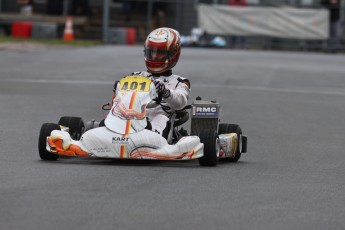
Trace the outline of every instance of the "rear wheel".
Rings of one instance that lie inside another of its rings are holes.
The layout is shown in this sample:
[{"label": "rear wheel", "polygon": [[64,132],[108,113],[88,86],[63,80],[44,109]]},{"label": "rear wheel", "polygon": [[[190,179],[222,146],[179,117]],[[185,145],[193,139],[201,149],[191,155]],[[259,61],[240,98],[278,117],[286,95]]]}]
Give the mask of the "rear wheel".
[{"label": "rear wheel", "polygon": [[80,140],[80,138],[84,131],[85,127],[83,120],[79,117],[75,117],[63,116],[65,117],[61,117],[58,123],[59,125],[64,126],[69,128],[69,133],[72,139],[76,140]]},{"label": "rear wheel", "polygon": [[60,130],[60,126],[58,124],[50,123],[44,123],[41,127],[38,145],[40,158],[43,160],[49,161],[53,161],[58,159],[59,157],[59,155],[52,153],[46,150],[47,137],[50,136],[52,131],[55,130]]},{"label": "rear wheel", "polygon": [[207,130],[202,130],[199,135],[200,140],[204,145],[204,156],[198,159],[201,166],[216,166],[217,164],[219,153],[219,148],[220,148],[218,135],[216,131],[211,129],[205,129]]},{"label": "rear wheel", "polygon": [[222,158],[222,160],[232,162],[236,162],[240,159],[242,151],[242,131],[238,124],[220,124],[219,127],[219,134],[234,133],[238,134],[237,135],[237,140],[236,147],[235,156],[230,158]]}]

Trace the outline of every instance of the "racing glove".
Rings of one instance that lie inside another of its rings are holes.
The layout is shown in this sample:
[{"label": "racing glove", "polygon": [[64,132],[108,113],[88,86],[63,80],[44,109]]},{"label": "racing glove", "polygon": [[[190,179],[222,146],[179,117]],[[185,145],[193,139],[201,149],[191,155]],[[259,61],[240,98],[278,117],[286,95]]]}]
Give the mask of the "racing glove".
[{"label": "racing glove", "polygon": [[157,93],[161,93],[163,98],[168,98],[170,95],[170,90],[166,88],[164,84],[158,80],[154,80],[153,82],[155,86]]}]

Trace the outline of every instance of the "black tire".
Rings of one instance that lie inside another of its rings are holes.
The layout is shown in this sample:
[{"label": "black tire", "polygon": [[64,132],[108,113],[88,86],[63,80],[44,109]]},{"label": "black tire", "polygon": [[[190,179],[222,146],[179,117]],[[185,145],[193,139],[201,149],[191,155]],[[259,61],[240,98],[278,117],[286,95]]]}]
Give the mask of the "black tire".
[{"label": "black tire", "polygon": [[220,123],[222,124],[219,124],[218,130],[218,134],[223,134],[227,133],[228,125],[229,124],[224,123]]},{"label": "black tire", "polygon": [[76,140],[80,140],[82,134],[83,134],[85,127],[83,120],[79,117],[75,117],[63,116],[65,117],[61,117],[58,123],[59,125],[64,126],[69,128],[69,133],[72,139]]},{"label": "black tire", "polygon": [[217,132],[215,130],[207,129],[206,130],[202,130],[199,134],[200,141],[204,144],[204,156],[198,159],[201,166],[216,166],[217,164],[218,158],[219,144],[219,140]]},{"label": "black tire", "polygon": [[235,156],[230,158],[221,158],[222,160],[230,162],[237,162],[240,158],[242,154],[242,131],[238,124],[220,124],[219,127],[219,135],[221,134],[232,133],[236,133],[237,135],[237,142]]},{"label": "black tire", "polygon": [[38,144],[40,158],[43,160],[50,161],[54,161],[58,159],[59,157],[59,155],[52,153],[47,151],[46,148],[47,137],[50,136],[52,131],[55,130],[61,130],[59,125],[58,124],[50,123],[44,123],[41,127]]}]

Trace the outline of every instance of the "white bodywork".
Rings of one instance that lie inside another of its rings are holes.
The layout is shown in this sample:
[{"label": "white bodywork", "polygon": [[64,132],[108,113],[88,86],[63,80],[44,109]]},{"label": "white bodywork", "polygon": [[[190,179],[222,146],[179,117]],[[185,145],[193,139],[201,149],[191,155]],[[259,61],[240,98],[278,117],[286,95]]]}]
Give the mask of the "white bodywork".
[{"label": "white bodywork", "polygon": [[[130,76],[120,80],[120,88],[113,102],[113,106],[105,120],[105,126],[92,129],[84,133],[79,141],[72,140],[69,134],[66,130],[55,130],[51,132],[50,138],[59,138],[63,140],[63,147],[66,151],[72,145],[76,145],[91,156],[97,157],[118,158],[143,159],[178,160],[182,160],[199,158],[203,156],[204,145],[200,141],[199,137],[195,136],[189,136],[181,138],[175,145],[169,145],[166,139],[160,135],[145,128],[147,124],[146,117],[146,106],[155,96],[156,92],[151,79],[141,76]],[[50,151],[50,147],[47,142],[47,150]]]},{"label": "white bodywork", "polygon": [[115,133],[104,127],[100,127],[86,132],[82,137],[81,142],[86,149],[90,150],[95,156],[100,157],[143,159],[191,159],[198,158],[203,156],[203,145],[197,136],[189,136],[183,138],[173,145],[168,144],[165,138],[154,132],[145,129],[139,132],[130,134],[126,137],[120,134]]}]

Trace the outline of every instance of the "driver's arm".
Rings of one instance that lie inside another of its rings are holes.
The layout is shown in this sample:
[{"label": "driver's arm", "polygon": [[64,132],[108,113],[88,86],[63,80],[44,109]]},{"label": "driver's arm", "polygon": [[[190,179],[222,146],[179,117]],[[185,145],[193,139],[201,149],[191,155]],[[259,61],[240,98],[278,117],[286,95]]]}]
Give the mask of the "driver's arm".
[{"label": "driver's arm", "polygon": [[184,80],[180,82],[175,89],[170,89],[170,93],[167,97],[163,97],[166,102],[169,106],[170,107],[175,110],[180,110],[184,108],[187,105],[190,94],[190,84],[188,80]]}]

